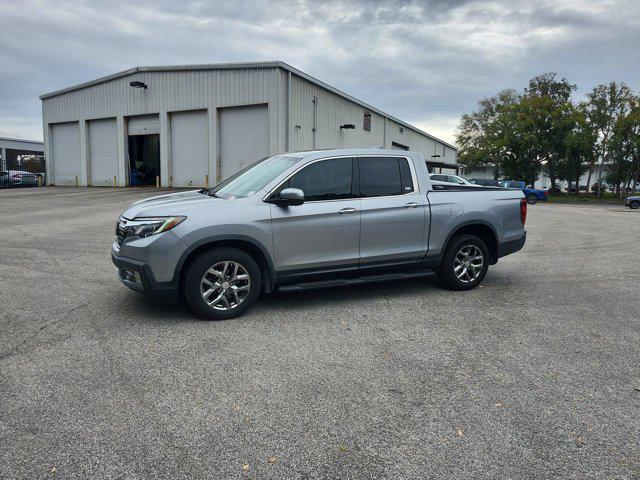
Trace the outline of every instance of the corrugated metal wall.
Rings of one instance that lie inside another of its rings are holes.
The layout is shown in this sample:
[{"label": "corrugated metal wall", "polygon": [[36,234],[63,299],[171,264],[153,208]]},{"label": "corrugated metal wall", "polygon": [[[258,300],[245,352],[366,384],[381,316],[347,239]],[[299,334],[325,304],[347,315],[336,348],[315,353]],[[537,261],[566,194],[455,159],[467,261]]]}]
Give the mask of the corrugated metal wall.
[{"label": "corrugated metal wall", "polygon": [[[437,153],[442,157],[438,160],[450,163],[456,162],[456,151],[432,138],[389,119],[386,120],[386,130],[385,132],[385,117],[371,111],[371,131],[364,131],[363,125],[365,108],[360,105],[297,76],[293,75],[291,83],[291,116],[290,121],[291,151],[300,150],[335,148],[392,148],[392,142],[407,146],[410,150],[419,152],[428,158]],[[316,120],[317,126],[315,142],[313,133],[314,121],[314,108],[317,109]],[[339,129],[343,124],[354,124],[356,129]],[[318,100],[314,106],[314,98]]]},{"label": "corrugated metal wall", "polygon": [[[126,117],[148,114],[160,114],[162,184],[168,187],[170,176],[170,123],[167,116],[173,112],[207,109],[208,114],[210,145],[210,160],[209,179],[216,179],[218,108],[224,107],[257,104],[268,104],[269,122],[269,147],[271,155],[285,151],[285,86],[282,73],[277,67],[235,70],[200,70],[157,72],[141,72],[82,89],[43,99],[43,117],[46,152],[49,166],[55,163],[53,151],[48,147],[51,125],[74,120],[87,120],[112,117],[117,117],[121,126],[126,129]],[[126,185],[126,140],[119,138],[121,154],[118,185]],[[136,80],[147,84],[147,89],[129,87],[129,83]],[[52,167],[48,173],[50,183],[55,183]]]},{"label": "corrugated metal wall", "polygon": [[[392,148],[392,142],[404,145],[428,158],[435,154],[441,155],[440,161],[456,162],[455,150],[430,137],[402,125],[404,132],[400,133],[401,125],[375,112],[371,112],[371,131],[363,130],[364,107],[282,68],[264,68],[139,72],[95,85],[43,99],[43,119],[49,183],[56,181],[53,176],[55,160],[51,146],[52,124],[79,120],[82,145],[85,140],[88,120],[115,117],[117,121],[119,158],[118,185],[126,185],[128,155],[126,146],[127,117],[149,114],[159,114],[161,175],[162,184],[168,187],[171,176],[171,123],[169,119],[172,112],[207,110],[209,145],[209,177],[211,183],[217,176],[217,164],[220,154],[218,134],[219,124],[219,108],[255,104],[268,104],[269,142],[269,154],[301,150],[360,147],[368,148]],[[81,185],[88,177],[88,163],[84,157],[79,168]],[[147,84],[147,89],[129,87],[129,83],[136,80]],[[339,129],[343,124],[354,124],[356,129]],[[287,109],[289,113],[289,137],[287,142]],[[80,153],[86,157],[86,147]]]},{"label": "corrugated metal wall", "polygon": [[[371,131],[365,131],[363,127],[364,111],[363,107],[294,75],[291,82],[291,112],[290,125],[291,151],[301,150],[360,147],[365,148],[383,148],[384,118],[372,111]],[[355,125],[355,129],[340,129],[340,125],[351,124]],[[315,141],[314,145],[314,112],[317,108]],[[313,105],[315,97],[317,104]]]}]

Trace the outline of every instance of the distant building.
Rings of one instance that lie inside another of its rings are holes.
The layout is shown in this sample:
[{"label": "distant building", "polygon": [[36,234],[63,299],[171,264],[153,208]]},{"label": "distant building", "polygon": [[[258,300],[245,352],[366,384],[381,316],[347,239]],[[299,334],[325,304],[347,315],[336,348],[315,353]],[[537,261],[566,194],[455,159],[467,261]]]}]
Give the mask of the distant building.
[{"label": "distant building", "polygon": [[19,167],[27,163],[33,163],[35,159],[41,164],[44,153],[44,146],[43,142],[19,139],[15,138],[0,137],[0,171],[15,170],[19,170]]},{"label": "distant building", "polygon": [[58,185],[130,185],[155,184],[157,178],[162,186],[197,187],[215,184],[261,158],[282,152],[332,148],[369,147],[419,151],[432,167],[457,170],[456,147],[350,96],[282,62],[256,63],[176,66],[139,67],[40,96],[43,103],[43,120],[48,183]]}]

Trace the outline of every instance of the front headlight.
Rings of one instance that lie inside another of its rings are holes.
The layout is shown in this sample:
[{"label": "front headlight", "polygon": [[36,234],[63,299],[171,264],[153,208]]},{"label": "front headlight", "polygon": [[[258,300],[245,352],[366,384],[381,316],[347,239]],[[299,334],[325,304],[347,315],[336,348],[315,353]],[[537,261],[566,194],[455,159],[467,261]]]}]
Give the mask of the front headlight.
[{"label": "front headlight", "polygon": [[125,224],[121,226],[125,237],[133,237],[144,238],[156,234],[162,233],[172,229],[184,221],[187,218],[183,216],[172,216],[170,217],[142,217],[131,220],[127,220]]}]

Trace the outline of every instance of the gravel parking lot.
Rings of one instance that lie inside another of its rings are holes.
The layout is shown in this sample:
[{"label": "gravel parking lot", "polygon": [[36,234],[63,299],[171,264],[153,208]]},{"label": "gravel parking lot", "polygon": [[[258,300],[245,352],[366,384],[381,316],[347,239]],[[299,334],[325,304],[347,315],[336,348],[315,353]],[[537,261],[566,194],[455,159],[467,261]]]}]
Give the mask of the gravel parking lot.
[{"label": "gravel parking lot", "polygon": [[158,305],[120,285],[109,256],[116,217],[130,202],[154,194],[153,190],[49,189],[0,192],[0,478],[549,478],[638,479],[640,472],[640,213],[615,206],[537,205],[529,208],[528,242],[523,251],[503,259],[491,269],[482,287],[469,293],[440,290],[435,281],[423,280],[265,297],[243,318],[217,323],[198,320],[186,307]]}]

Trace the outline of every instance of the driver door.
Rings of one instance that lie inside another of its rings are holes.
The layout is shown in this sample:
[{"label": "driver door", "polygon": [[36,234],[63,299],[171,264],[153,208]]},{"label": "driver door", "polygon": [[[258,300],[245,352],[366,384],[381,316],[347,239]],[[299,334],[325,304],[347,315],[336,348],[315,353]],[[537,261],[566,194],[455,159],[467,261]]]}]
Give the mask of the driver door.
[{"label": "driver door", "polygon": [[298,188],[304,192],[305,202],[298,206],[279,206],[271,203],[271,211],[275,266],[280,278],[303,279],[312,275],[335,270],[346,270],[357,269],[359,257],[360,217],[360,201],[357,194],[357,162],[351,157],[323,159],[305,165],[277,188],[276,194],[284,188]]}]

